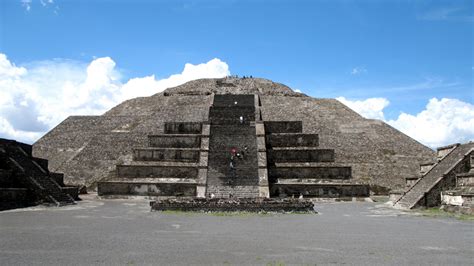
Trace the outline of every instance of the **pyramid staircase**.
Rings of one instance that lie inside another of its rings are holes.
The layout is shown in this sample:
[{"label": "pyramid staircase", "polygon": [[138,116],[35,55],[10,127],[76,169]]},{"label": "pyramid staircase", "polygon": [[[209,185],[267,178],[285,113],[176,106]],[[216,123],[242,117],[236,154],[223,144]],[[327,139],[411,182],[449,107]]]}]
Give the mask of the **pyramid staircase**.
[{"label": "pyramid staircase", "polygon": [[[255,113],[255,95],[229,95],[215,95],[213,104],[210,109],[209,118],[211,125],[210,130],[211,132],[209,142],[209,160],[206,193],[208,197],[225,198],[233,197],[238,198],[250,198],[259,197],[259,182],[257,158],[257,145],[256,136]],[[235,149],[240,153],[244,152],[241,158],[234,157],[235,170],[230,168],[231,149]]]},{"label": "pyramid staircase", "polygon": [[207,173],[207,145],[209,126],[199,122],[165,122],[164,134],[148,136],[148,148],[135,148],[133,151],[133,162],[129,164],[121,164],[116,166],[116,177],[111,180],[98,182],[98,196],[119,195],[164,196],[196,196],[199,190],[205,183],[205,176]]},{"label": "pyramid staircase", "polygon": [[[165,122],[164,134],[148,136],[149,148],[137,148],[133,150],[133,163],[117,165],[116,178],[98,183],[98,195],[188,196],[193,197],[224,198],[267,198],[271,196],[344,197],[368,197],[369,186],[352,182],[351,167],[335,163],[335,153],[333,149],[324,149],[319,147],[319,139],[317,134],[303,134],[301,121],[262,121],[261,104],[258,95],[246,95],[224,94],[214,96],[209,111],[209,119],[205,122]],[[243,156],[233,158],[234,169],[230,166],[233,149]]]},{"label": "pyramid staircase", "polygon": [[441,191],[452,189],[456,187],[456,175],[460,173],[467,172],[469,168],[467,166],[471,156],[474,152],[474,143],[471,142],[463,145],[458,144],[454,145],[444,157],[440,158],[438,162],[427,172],[411,186],[393,203],[395,207],[406,209],[410,209],[423,206],[427,207],[431,207],[439,205],[441,201]]},{"label": "pyramid staircase", "polygon": [[63,182],[63,174],[48,172],[48,160],[33,157],[32,152],[31,145],[25,144],[10,140],[0,139],[0,189],[2,196],[2,204],[6,204],[10,202],[14,204],[32,205],[38,203],[47,203],[59,206],[74,204],[78,194],[78,187],[66,187]]},{"label": "pyramid staircase", "polygon": [[319,147],[319,138],[318,134],[308,134],[302,133],[302,121],[264,121],[268,162],[268,171],[271,196],[277,196],[284,197],[289,196],[296,197],[300,196],[309,197],[322,197],[326,198],[341,197],[365,197],[369,196],[369,189],[368,185],[355,183],[352,179],[352,174],[351,167],[342,165],[335,163],[335,153],[334,149],[324,149]]}]

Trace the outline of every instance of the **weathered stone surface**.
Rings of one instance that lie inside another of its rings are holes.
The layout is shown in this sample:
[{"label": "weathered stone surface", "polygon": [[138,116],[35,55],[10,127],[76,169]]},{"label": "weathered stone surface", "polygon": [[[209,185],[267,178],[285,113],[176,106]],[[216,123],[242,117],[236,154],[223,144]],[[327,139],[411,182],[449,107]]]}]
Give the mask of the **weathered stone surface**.
[{"label": "weathered stone surface", "polygon": [[201,132],[202,127],[202,123],[198,122],[166,122],[164,125],[164,133],[167,134],[200,134]]},{"label": "weathered stone surface", "polygon": [[276,163],[281,162],[334,162],[334,149],[272,149],[268,151],[269,160]]},{"label": "weathered stone surface", "polygon": [[341,183],[327,184],[307,183],[282,184],[276,183],[272,188],[271,194],[276,196],[283,197],[297,197],[301,195],[305,197],[319,197],[330,198],[353,197],[369,197],[369,186],[361,184],[347,184]]},{"label": "weathered stone surface", "polygon": [[[216,95],[214,98],[213,108],[221,108],[222,113],[210,111],[211,130],[209,150],[209,158],[207,188],[207,193],[209,197],[215,196],[216,197],[258,197],[259,193],[258,186],[259,182],[258,167],[261,164],[260,159],[257,155],[257,147],[255,121],[255,99],[254,95]],[[235,150],[235,154],[232,154],[231,150]],[[243,122],[238,118],[243,117]]]},{"label": "weathered stone surface", "polygon": [[303,126],[302,133],[319,134],[319,148],[336,149],[335,161],[352,167],[352,176],[356,180],[379,186],[390,188],[403,188],[405,184],[404,177],[417,174],[419,169],[419,163],[427,161],[434,155],[434,151],[419,143],[379,120],[365,119],[335,99],[318,99],[307,97],[298,98],[266,95],[261,95],[263,121],[288,121],[301,120]]},{"label": "weathered stone surface", "polygon": [[149,135],[148,138],[150,147],[171,148],[199,148],[201,144],[200,141],[200,135],[192,134],[191,135],[185,134],[166,134],[162,135]]},{"label": "weathered stone surface", "polygon": [[[335,149],[335,162],[350,166],[355,180],[389,188],[405,187],[405,177],[416,175],[419,170],[419,164],[433,157],[433,151],[380,121],[365,119],[334,99],[315,99],[293,91],[284,85],[261,79],[206,79],[193,81],[152,96],[133,99],[120,104],[101,116],[79,117],[70,117],[64,121],[34,144],[33,151],[35,156],[48,159],[51,170],[65,173],[65,184],[78,184],[93,185],[96,181],[109,178],[116,165],[132,162],[132,148],[147,147],[148,135],[164,134],[165,130],[180,131],[165,122],[204,122],[209,120],[209,110],[214,98],[214,94],[258,94],[261,106],[251,112],[260,112],[264,121],[294,121],[290,123],[265,124],[265,130],[269,133],[301,133],[318,134],[320,149]],[[246,100],[241,100],[243,110],[250,111],[244,104]],[[230,113],[222,118],[236,119]]]},{"label": "weathered stone surface", "polygon": [[[394,202],[397,207],[410,209],[416,207],[430,207],[439,206],[441,203],[441,192],[453,189],[456,187],[456,178],[458,174],[467,173],[470,169],[470,158],[471,154],[474,154],[474,142],[470,142],[462,145],[459,144],[446,146],[450,148],[442,148],[443,154],[440,161],[434,165],[430,170],[405,191],[401,197]],[[447,150],[450,152],[443,152]]]},{"label": "weathered stone surface", "polygon": [[59,206],[71,204],[74,204],[74,200],[78,200],[78,187],[65,187],[63,181],[63,174],[51,173],[48,168],[48,162],[44,159],[36,158],[31,155],[31,146],[11,140],[0,139],[0,210],[11,208],[21,207],[38,204],[43,202]]},{"label": "weathered stone surface", "polygon": [[156,183],[152,181],[148,182],[126,182],[109,181],[105,182],[98,182],[98,196],[117,195],[129,195],[152,196],[196,196],[196,185],[191,183]]},{"label": "weathered stone surface", "polygon": [[173,161],[194,162],[199,162],[199,149],[197,148],[138,148],[133,150],[134,155],[133,159],[136,161]]},{"label": "weathered stone surface", "polygon": [[290,133],[281,133],[279,134],[271,134],[267,135],[267,142],[272,144],[278,147],[319,147],[319,139],[317,134]]},{"label": "weathered stone surface", "polygon": [[170,199],[158,200],[150,203],[152,210],[157,211],[173,210],[184,211],[194,211],[217,212],[248,211],[255,212],[314,212],[314,205],[310,200],[292,199],[279,199],[257,198],[224,199],[220,198],[221,199]]}]

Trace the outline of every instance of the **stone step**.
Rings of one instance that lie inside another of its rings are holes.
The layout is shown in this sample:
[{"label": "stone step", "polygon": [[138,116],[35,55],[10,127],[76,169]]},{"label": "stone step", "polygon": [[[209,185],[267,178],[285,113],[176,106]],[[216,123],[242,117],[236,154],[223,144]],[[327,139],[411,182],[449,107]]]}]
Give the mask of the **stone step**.
[{"label": "stone step", "polygon": [[50,174],[49,174],[52,179],[61,186],[65,186],[64,183],[64,174],[62,173],[58,173],[50,172]]},{"label": "stone step", "polygon": [[265,132],[266,134],[281,133],[302,133],[302,121],[265,121],[264,124]]},{"label": "stone step", "polygon": [[180,167],[180,165],[171,166],[167,165],[159,166],[161,165],[151,164],[129,165],[117,165],[116,169],[117,173],[117,177],[130,177],[134,178],[155,177],[168,177],[172,176],[178,178],[196,178],[198,173],[198,166],[187,166],[182,162]]},{"label": "stone step", "polygon": [[164,133],[167,134],[200,134],[202,130],[202,123],[200,122],[165,122],[164,127]]},{"label": "stone step", "polygon": [[352,176],[351,166],[322,166],[300,165],[292,165],[286,164],[286,167],[269,167],[268,172],[269,178],[274,180],[278,178],[283,179],[301,179],[305,178],[324,179],[350,179]]},{"label": "stone step", "polygon": [[[257,153],[256,151],[252,152],[241,153],[238,151],[236,152],[240,154],[240,157],[234,156],[234,164],[237,165],[252,165],[256,163],[257,157]],[[212,160],[216,162],[216,165],[224,165],[228,166],[230,162],[231,158],[231,152],[227,151],[216,151],[218,152],[213,151],[209,156],[209,160]],[[218,161],[218,160],[222,160],[223,161]]]},{"label": "stone step", "polygon": [[332,183],[305,183],[299,184],[295,183],[291,184],[291,183],[286,184],[282,183],[276,183],[270,185],[270,192],[271,196],[278,197],[289,197],[287,196],[299,197],[301,194],[304,197],[318,197],[329,198],[352,197],[370,197],[370,192],[369,185],[363,184]]},{"label": "stone step", "polygon": [[100,182],[113,182],[118,183],[116,182],[133,183],[151,183],[155,184],[159,183],[168,184],[197,184],[197,183],[196,179],[183,178],[169,177],[147,178],[118,178],[118,177],[110,180]]},{"label": "stone step", "polygon": [[253,95],[237,95],[225,94],[223,95],[214,95],[214,99],[213,104],[214,107],[238,107],[251,106],[255,106],[255,96]]},{"label": "stone step", "polygon": [[290,149],[278,149],[274,148],[276,149],[271,149],[267,150],[268,161],[273,163],[286,162],[334,162],[335,155],[333,149],[307,149],[309,148],[297,149],[294,148]]},{"label": "stone step", "polygon": [[291,185],[296,184],[317,184],[338,185],[347,185],[362,184],[349,179],[330,179],[310,178],[303,178],[299,179],[285,178],[281,178],[276,180],[275,184],[287,184]]},{"label": "stone step", "polygon": [[[211,109],[210,112],[209,121],[210,119],[211,124],[233,124],[237,125],[239,124],[248,125],[250,122],[255,121],[255,110],[225,110],[227,111],[217,110]],[[242,120],[240,120],[240,117],[242,117]]]},{"label": "stone step", "polygon": [[259,190],[258,186],[208,186],[206,191],[207,197],[212,197],[211,195],[212,193],[215,198],[232,198],[230,197],[239,198],[252,198],[259,197]]},{"label": "stone step", "polygon": [[255,121],[255,108],[253,107],[233,107],[229,108],[225,107],[211,107],[209,111],[209,119],[211,122],[219,120],[235,120],[239,121],[240,120],[240,116],[242,116],[244,121]]},{"label": "stone step", "polygon": [[267,147],[274,147],[272,148],[279,147],[319,147],[319,134],[289,133],[274,133],[266,135],[266,141]]},{"label": "stone step", "polygon": [[220,135],[224,136],[231,135],[241,135],[244,137],[249,134],[255,134],[255,126],[251,125],[241,125],[238,123],[235,125],[213,125],[211,128],[211,134],[216,135]]},{"label": "stone step", "polygon": [[[235,186],[256,186],[259,180],[258,175],[256,135],[255,125],[249,123],[255,121],[255,95],[248,95],[242,98],[233,98],[233,96],[221,96],[215,97],[213,106],[210,110],[209,119],[211,122],[209,145],[209,159],[207,182],[207,188],[216,193],[215,187],[220,187],[223,189],[226,185],[231,184]],[[231,170],[230,165],[231,148],[237,148],[237,152],[245,147],[249,148],[242,159],[235,158],[235,170]],[[257,188],[256,194],[248,194],[255,198],[259,195]],[[239,118],[242,115],[244,119],[244,123],[240,124]],[[234,100],[238,102],[236,106]]]},{"label": "stone step", "polygon": [[97,183],[99,196],[116,195],[128,195],[151,196],[196,196],[196,184],[187,182],[170,182],[166,183],[156,182],[145,180],[142,179],[141,182],[129,181],[121,179],[115,181],[114,180],[102,182]]},{"label": "stone step", "polygon": [[41,166],[41,168],[47,172],[48,170],[48,160],[40,158],[32,157],[31,157],[33,161],[37,163],[37,164]]},{"label": "stone step", "polygon": [[49,202],[61,205],[62,204],[73,204],[74,200],[67,194],[62,191],[60,185],[54,181],[54,179],[50,177],[48,169],[43,168],[46,164],[43,159],[40,159],[32,157],[26,151],[24,145],[19,145],[15,142],[11,142],[10,146],[7,143],[5,147],[6,148],[9,156],[8,162],[11,168],[16,168],[19,173],[15,177],[23,180],[22,182],[38,195],[38,197]]},{"label": "stone step", "polygon": [[199,162],[200,148],[137,148],[133,150],[133,159],[136,161],[163,161],[186,162]]},{"label": "stone step", "polygon": [[149,147],[170,148],[199,148],[201,144],[201,135],[197,134],[162,134],[160,135],[149,135],[148,137]]}]

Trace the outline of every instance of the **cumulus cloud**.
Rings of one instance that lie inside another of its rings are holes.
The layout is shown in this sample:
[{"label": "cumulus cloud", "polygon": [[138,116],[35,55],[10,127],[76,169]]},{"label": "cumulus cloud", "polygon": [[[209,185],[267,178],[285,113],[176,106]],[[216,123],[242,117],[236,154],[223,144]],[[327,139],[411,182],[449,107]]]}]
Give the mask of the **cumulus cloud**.
[{"label": "cumulus cloud", "polygon": [[69,60],[54,60],[31,63],[21,67],[17,66],[8,59],[6,55],[0,53],[0,137],[14,139],[25,142],[32,143],[53,127],[70,115],[100,115],[122,101],[137,97],[149,96],[162,91],[167,88],[179,85],[191,80],[201,78],[216,78],[230,75],[228,65],[219,59],[215,58],[206,63],[196,65],[186,64],[182,72],[163,79],[156,79],[154,75],[132,78],[122,83],[123,78],[114,61],[109,57],[96,58],[88,64],[81,62]]},{"label": "cumulus cloud", "polygon": [[389,105],[389,101],[384,98],[372,98],[364,100],[349,100],[339,96],[337,99],[366,118],[383,120],[404,133],[424,144],[433,148],[449,144],[458,142],[462,143],[474,140],[474,105],[455,99],[444,98],[440,99],[434,98],[430,99],[424,110],[414,115],[401,112],[397,119],[385,121],[383,110]]},{"label": "cumulus cloud", "polygon": [[361,115],[367,118],[374,119],[385,120],[384,116],[383,109],[389,105],[389,101],[384,98],[371,98],[363,100],[356,100],[352,101],[347,99],[343,97],[339,97],[335,98],[344,104]]},{"label": "cumulus cloud", "polygon": [[455,99],[441,98],[443,99],[431,98],[424,110],[415,115],[405,113],[401,113],[397,119],[388,121],[389,124],[410,136],[431,147],[437,147],[457,142],[463,143],[474,140],[474,105]]}]

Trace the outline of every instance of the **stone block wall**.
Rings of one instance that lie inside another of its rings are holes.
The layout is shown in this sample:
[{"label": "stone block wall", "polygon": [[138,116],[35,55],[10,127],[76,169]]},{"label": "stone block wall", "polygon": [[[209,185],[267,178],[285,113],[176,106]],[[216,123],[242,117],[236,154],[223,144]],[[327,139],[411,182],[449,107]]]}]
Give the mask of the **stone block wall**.
[{"label": "stone block wall", "polygon": [[200,153],[199,148],[182,148],[170,149],[156,148],[152,149],[148,148],[139,148],[133,150],[133,159],[140,161],[171,161],[194,162],[198,162],[200,158]]},{"label": "stone block wall", "polygon": [[152,135],[148,136],[149,147],[172,148],[199,148],[201,144],[200,141],[200,135],[171,134],[165,134],[163,135]]},{"label": "stone block wall", "polygon": [[369,187],[365,185],[345,185],[341,184],[327,185],[319,185],[315,184],[310,186],[306,184],[280,184],[276,183],[272,188],[272,195],[279,197],[298,197],[301,195],[305,197],[318,197],[333,198],[350,197],[354,197],[369,196]]},{"label": "stone block wall", "polygon": [[202,130],[202,123],[200,122],[165,122],[164,125],[164,133],[167,134],[200,134]]},{"label": "stone block wall", "polygon": [[135,182],[137,183],[114,182],[110,182],[105,186],[100,186],[100,196],[115,195],[120,195],[161,196],[173,196],[178,197],[189,196],[193,197],[196,196],[196,184],[187,184],[165,183],[155,183],[155,184],[147,182],[143,183]]},{"label": "stone block wall", "polygon": [[268,156],[270,160],[276,163],[283,162],[334,162],[335,155],[334,154],[334,150],[330,149],[272,149],[267,152],[267,156]]},{"label": "stone block wall", "polygon": [[401,189],[405,187],[405,177],[417,175],[419,171],[419,164],[430,160],[435,156],[435,152],[412,139],[381,121],[365,119],[335,99],[318,99],[307,97],[289,97],[266,95],[261,95],[262,105],[262,116],[264,121],[301,121],[302,133],[307,134],[319,134],[319,147],[337,150],[335,161],[351,167],[354,180],[376,186],[383,187],[387,189]]},{"label": "stone block wall", "polygon": [[[207,177],[207,162],[209,126],[200,124],[198,126],[196,122],[175,122],[164,124],[166,134],[154,135],[148,135],[149,148],[135,148],[133,151],[133,161],[116,165],[116,175],[111,179],[98,182],[98,192],[99,196],[117,195],[166,196],[196,196],[201,197],[203,193],[202,188],[205,184]],[[196,128],[200,130],[198,134],[192,134],[196,132]]]},{"label": "stone block wall", "polygon": [[273,167],[269,168],[269,174],[272,178],[289,179],[301,179],[314,178],[325,179],[344,180],[351,179],[351,167],[337,166],[333,167],[327,166],[321,167],[315,166],[313,167],[310,166],[306,167],[281,167],[275,168]]},{"label": "stone block wall", "polygon": [[154,177],[183,178],[194,178],[197,176],[198,170],[196,167],[176,166],[169,166],[147,165],[117,165],[117,177],[138,178]]},{"label": "stone block wall", "polygon": [[431,189],[425,195],[423,200],[417,203],[416,207],[432,207],[439,206],[441,202],[441,195],[443,191],[454,189],[456,186],[456,178],[458,174],[467,172],[469,168],[469,157],[464,157],[461,162],[449,170],[447,174],[444,174],[440,177],[438,182],[434,183]]},{"label": "stone block wall", "polygon": [[[270,146],[270,142],[277,147],[305,147],[303,146],[315,147],[319,146],[319,135],[315,134],[293,133],[287,134],[289,133],[282,133],[278,134],[268,134],[266,137],[266,141]],[[293,131],[297,129],[293,129],[284,128],[283,130]],[[294,123],[290,123],[290,125]]]}]

